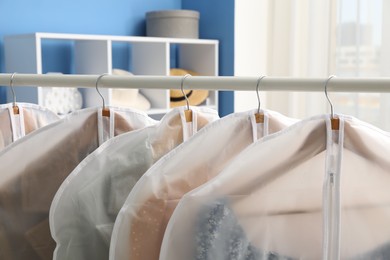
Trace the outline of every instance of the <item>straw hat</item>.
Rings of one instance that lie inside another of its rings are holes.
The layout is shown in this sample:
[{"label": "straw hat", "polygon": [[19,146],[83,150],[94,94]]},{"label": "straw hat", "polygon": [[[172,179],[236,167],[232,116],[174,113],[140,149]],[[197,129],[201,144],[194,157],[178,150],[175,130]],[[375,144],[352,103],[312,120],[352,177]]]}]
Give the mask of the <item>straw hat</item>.
[{"label": "straw hat", "polygon": [[[200,104],[206,100],[208,96],[208,90],[189,90],[185,88],[185,83],[184,85],[184,92],[189,100],[189,104],[195,106]],[[174,89],[170,90],[170,107],[185,106],[186,104],[186,100],[182,93],[181,89]],[[200,76],[197,73],[189,70],[179,69],[175,68],[177,69],[171,69],[170,71],[170,75],[173,76],[183,76],[187,74],[189,74],[193,76]]]},{"label": "straw hat", "polygon": [[[150,109],[151,105],[149,101],[140,93],[138,89],[118,89],[114,88],[116,89],[112,89],[112,96],[111,103],[113,106],[126,107],[134,108],[142,110],[146,110]],[[119,75],[124,76],[133,75],[133,74],[127,71],[119,69],[113,69],[112,71],[112,75]]]}]

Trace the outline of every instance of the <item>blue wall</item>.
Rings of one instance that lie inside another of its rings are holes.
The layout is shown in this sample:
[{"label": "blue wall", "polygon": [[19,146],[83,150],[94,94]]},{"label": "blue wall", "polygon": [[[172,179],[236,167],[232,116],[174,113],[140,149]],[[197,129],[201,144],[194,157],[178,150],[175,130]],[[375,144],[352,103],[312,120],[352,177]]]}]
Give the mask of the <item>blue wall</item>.
[{"label": "blue wall", "polygon": [[[152,10],[171,9],[181,9],[181,0],[72,0],[63,0],[59,1],[51,0],[0,0],[0,72],[5,72],[3,40],[3,35],[39,32],[74,33],[89,34],[127,35],[140,36],[145,35],[145,23],[144,21],[145,13]],[[43,49],[44,60],[49,61],[43,67],[43,72],[52,71],[57,71],[65,73],[70,73],[68,65],[72,62],[68,59],[67,51],[71,49],[65,45],[62,46],[54,45],[49,42]],[[5,87],[0,93],[0,103],[5,103]]]},{"label": "blue wall", "polygon": [[[220,43],[219,50],[219,74],[222,76],[234,76],[234,0],[182,0],[182,8],[200,11],[200,38],[213,39],[218,39]],[[234,94],[230,91],[221,91],[219,94],[219,111],[221,117],[234,111]]]},{"label": "blue wall", "polygon": [[[145,13],[152,10],[173,9],[193,9],[201,12],[200,27],[200,38],[220,39],[220,75],[233,75],[234,25],[234,0],[110,0],[70,0],[64,1],[42,0],[0,0],[0,72],[5,72],[4,59],[3,36],[11,34],[19,34],[37,32],[73,33],[88,34],[126,35],[141,36],[145,35]],[[43,64],[43,72],[54,71],[65,73],[73,73],[70,69],[72,62],[69,58],[70,46],[53,44],[49,40],[43,48],[43,56],[47,63]],[[220,111],[221,117],[233,111],[233,94],[228,92],[220,94]],[[5,103],[5,88],[0,89],[0,103]],[[115,59],[115,49],[112,57],[118,62],[113,66],[121,67],[125,66],[120,59]]]}]

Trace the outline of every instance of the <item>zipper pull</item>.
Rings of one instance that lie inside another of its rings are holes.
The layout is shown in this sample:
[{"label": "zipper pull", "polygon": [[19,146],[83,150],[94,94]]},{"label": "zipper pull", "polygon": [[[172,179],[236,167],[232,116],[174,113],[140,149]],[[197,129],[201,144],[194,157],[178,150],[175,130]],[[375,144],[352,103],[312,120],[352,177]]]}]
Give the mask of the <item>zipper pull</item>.
[{"label": "zipper pull", "polygon": [[330,175],[330,184],[333,185],[334,183],[334,173],[331,172]]}]

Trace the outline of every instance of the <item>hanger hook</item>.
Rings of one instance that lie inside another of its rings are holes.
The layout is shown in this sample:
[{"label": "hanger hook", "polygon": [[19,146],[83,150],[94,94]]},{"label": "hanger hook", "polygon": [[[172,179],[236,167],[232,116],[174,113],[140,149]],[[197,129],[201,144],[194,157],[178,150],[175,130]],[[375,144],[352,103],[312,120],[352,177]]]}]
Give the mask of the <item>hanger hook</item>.
[{"label": "hanger hook", "polygon": [[263,81],[261,80],[267,76],[263,76],[261,77],[257,80],[256,91],[258,102],[258,112],[256,113],[260,114],[260,108],[261,102],[259,92],[259,87],[261,81]]},{"label": "hanger hook", "polygon": [[99,90],[98,87],[100,79],[109,74],[105,73],[103,74],[102,74],[97,78],[96,83],[96,90],[102,99],[103,107],[103,111],[105,108],[105,101],[104,97]]},{"label": "hanger hook", "polygon": [[10,79],[10,86],[13,97],[13,106],[16,106],[16,96],[14,90],[13,83],[14,77],[16,73],[15,71],[11,76]]},{"label": "hanger hook", "polygon": [[333,77],[337,77],[334,75],[332,75],[326,80],[325,85],[325,95],[330,105],[331,111],[331,118],[334,118],[334,113],[333,104],[330,99],[328,95],[327,88],[329,82]]},{"label": "hanger hook", "polygon": [[183,88],[184,86],[184,80],[188,77],[192,75],[188,74],[185,74],[187,75],[184,75],[181,81],[181,91],[183,95],[185,98],[186,102],[187,110],[190,110],[189,105],[189,101],[186,94],[185,93]]}]

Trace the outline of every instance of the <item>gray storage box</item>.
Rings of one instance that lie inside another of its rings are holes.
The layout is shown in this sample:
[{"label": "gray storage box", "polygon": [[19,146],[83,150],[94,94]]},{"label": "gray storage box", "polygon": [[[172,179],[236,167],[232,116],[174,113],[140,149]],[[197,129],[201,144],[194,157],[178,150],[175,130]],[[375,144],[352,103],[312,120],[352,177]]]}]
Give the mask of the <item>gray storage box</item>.
[{"label": "gray storage box", "polygon": [[199,12],[190,10],[168,10],[164,11],[154,11],[146,13],[146,30],[147,36],[156,37],[186,38],[199,38]]}]

